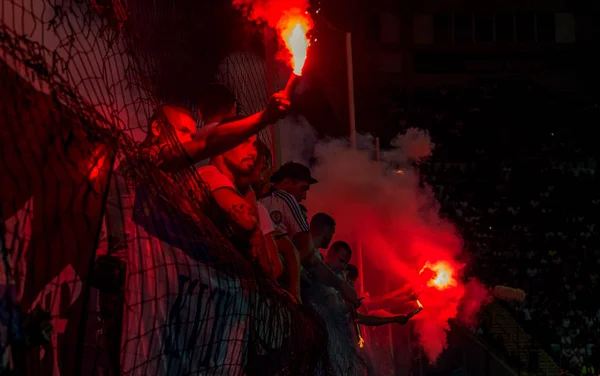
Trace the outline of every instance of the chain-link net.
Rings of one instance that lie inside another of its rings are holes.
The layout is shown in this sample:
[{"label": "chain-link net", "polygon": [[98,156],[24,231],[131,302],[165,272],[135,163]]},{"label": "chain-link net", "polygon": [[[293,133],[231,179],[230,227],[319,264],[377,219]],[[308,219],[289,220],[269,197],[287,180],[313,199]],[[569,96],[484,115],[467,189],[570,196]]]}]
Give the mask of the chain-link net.
[{"label": "chain-link net", "polygon": [[[0,282],[0,372],[33,375],[172,375],[311,374],[326,367],[326,334],[319,319],[264,276],[245,255],[237,251],[207,215],[213,204],[205,186],[192,167],[167,175],[157,165],[152,146],[146,142],[148,120],[159,103],[170,102],[193,109],[199,88],[217,80],[229,86],[236,94],[245,115],[260,109],[267,100],[266,69],[256,38],[239,37],[249,31],[225,1],[210,1],[31,0],[22,2],[6,0],[0,8],[0,208],[2,212]],[[164,125],[166,142],[178,148],[172,127]]]}]

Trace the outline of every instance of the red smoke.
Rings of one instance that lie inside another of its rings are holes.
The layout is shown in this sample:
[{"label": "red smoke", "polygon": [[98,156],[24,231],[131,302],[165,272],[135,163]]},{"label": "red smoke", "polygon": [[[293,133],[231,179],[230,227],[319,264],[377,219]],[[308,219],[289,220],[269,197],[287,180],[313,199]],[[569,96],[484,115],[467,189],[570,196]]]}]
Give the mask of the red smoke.
[{"label": "red smoke", "polygon": [[[295,27],[299,25],[302,30],[305,34],[311,30],[313,26],[313,22],[308,11],[310,5],[308,0],[232,0],[233,6],[241,11],[250,20],[259,24],[264,24],[276,30],[281,47],[278,52],[277,58],[289,65],[293,65],[291,58],[291,49],[289,40]],[[295,73],[300,74],[300,72]]]},{"label": "red smoke", "polygon": [[[397,139],[395,144],[400,148],[382,154],[385,162],[378,163],[372,160],[367,153],[349,149],[343,142],[335,141],[317,145],[317,154],[319,165],[313,169],[319,183],[314,185],[308,195],[307,207],[310,213],[324,212],[333,216],[337,222],[336,239],[349,241],[354,244],[354,253],[351,262],[357,264],[357,244],[362,244],[365,276],[365,292],[380,290],[385,279],[390,279],[390,288],[395,289],[409,283],[415,292],[420,292],[419,298],[424,308],[413,320],[422,345],[430,361],[434,362],[446,346],[446,331],[450,328],[447,320],[456,318],[464,322],[471,323],[488,295],[487,290],[475,279],[465,284],[462,273],[465,265],[461,262],[462,242],[454,226],[440,217],[437,202],[427,187],[420,187],[418,173],[408,162],[412,159],[427,156],[431,149],[429,135],[415,130],[409,130],[408,134]],[[400,166],[404,174],[396,173]]]}]

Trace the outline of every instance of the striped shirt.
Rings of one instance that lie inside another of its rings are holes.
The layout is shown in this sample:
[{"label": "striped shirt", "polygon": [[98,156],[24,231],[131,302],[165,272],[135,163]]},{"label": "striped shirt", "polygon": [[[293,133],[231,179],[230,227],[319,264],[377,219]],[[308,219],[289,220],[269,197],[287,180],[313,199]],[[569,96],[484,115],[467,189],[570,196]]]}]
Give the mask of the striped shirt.
[{"label": "striped shirt", "polygon": [[260,202],[267,208],[276,231],[280,235],[286,234],[292,239],[297,233],[309,231],[309,227],[304,214],[299,204],[293,196],[282,190],[272,188],[268,195],[260,199]]}]

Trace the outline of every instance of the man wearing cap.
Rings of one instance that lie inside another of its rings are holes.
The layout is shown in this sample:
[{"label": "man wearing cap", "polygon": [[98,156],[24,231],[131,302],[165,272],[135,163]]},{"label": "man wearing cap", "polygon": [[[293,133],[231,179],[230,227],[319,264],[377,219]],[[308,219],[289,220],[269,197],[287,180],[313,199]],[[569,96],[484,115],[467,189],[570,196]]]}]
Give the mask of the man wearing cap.
[{"label": "man wearing cap", "polygon": [[310,169],[302,164],[294,162],[288,162],[281,166],[279,170],[274,173],[271,178],[273,185],[277,190],[284,191],[295,198],[295,200],[299,203],[306,199],[307,193],[310,189],[310,185],[317,183],[318,181],[312,177]]},{"label": "man wearing cap", "polygon": [[[346,300],[356,305],[359,304],[355,290],[341,278],[329,269],[320,257],[310,237],[309,228],[305,215],[301,208],[299,203],[305,199],[311,185],[318,182],[312,176],[309,168],[301,164],[293,162],[288,162],[280,167],[271,177],[272,188],[268,194],[259,200],[266,207],[269,212],[278,236],[285,238],[285,235],[292,240],[295,256],[295,261],[286,257],[285,264],[286,270],[298,270],[302,264],[317,280],[340,291]],[[291,291],[300,285],[300,273],[290,287]],[[287,246],[278,242],[279,251]]]}]

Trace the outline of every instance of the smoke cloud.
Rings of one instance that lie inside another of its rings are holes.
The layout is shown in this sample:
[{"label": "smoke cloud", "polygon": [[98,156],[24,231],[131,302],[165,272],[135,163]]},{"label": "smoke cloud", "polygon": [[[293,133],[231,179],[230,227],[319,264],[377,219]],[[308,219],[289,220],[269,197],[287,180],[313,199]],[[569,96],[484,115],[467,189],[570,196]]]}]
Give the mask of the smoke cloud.
[{"label": "smoke cloud", "polygon": [[291,51],[285,46],[284,39],[288,39],[292,33],[294,24],[300,23],[307,32],[313,28],[313,22],[308,11],[310,4],[310,0],[233,0],[232,5],[243,13],[246,18],[258,24],[266,25],[276,30],[279,37],[279,42],[282,48],[278,50],[277,58],[281,61],[290,64]]},{"label": "smoke cloud", "polygon": [[[487,289],[474,279],[465,284],[462,274],[465,266],[460,260],[464,260],[462,241],[453,224],[441,218],[439,214],[439,206],[430,188],[420,185],[419,174],[413,163],[428,157],[433,148],[429,135],[422,130],[410,129],[404,134],[400,135],[394,140],[392,149],[381,153],[382,162],[373,161],[374,147],[358,150],[350,149],[346,140],[329,140],[316,145],[317,164],[312,170],[319,182],[311,188],[306,205],[310,213],[324,212],[333,216],[337,221],[336,239],[347,241],[354,245],[354,254],[351,262],[357,264],[357,245],[362,244],[365,276],[365,291],[382,291],[383,280],[389,279],[392,290],[409,283],[417,291],[424,310],[413,318],[420,343],[430,361],[434,362],[447,346],[446,332],[450,329],[448,320],[455,319],[471,324],[481,306],[489,297]],[[435,264],[441,262],[453,270],[450,286],[440,289],[427,285],[435,275]],[[362,136],[359,143],[366,144],[371,138]],[[304,139],[295,134],[293,140],[297,141]]]},{"label": "smoke cloud", "polygon": [[308,166],[315,151],[315,146],[318,141],[318,137],[317,133],[307,120],[301,116],[289,116],[279,122],[278,127],[282,136],[280,140],[281,158],[282,163],[292,161],[304,164]]}]

